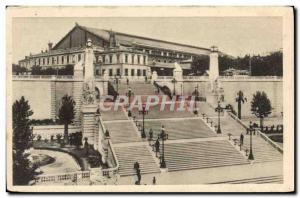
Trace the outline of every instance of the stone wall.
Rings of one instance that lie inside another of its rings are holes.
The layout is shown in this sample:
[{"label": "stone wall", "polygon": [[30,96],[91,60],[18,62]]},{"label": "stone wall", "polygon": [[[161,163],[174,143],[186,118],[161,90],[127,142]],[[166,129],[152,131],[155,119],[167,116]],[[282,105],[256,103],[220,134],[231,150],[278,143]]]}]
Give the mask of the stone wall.
[{"label": "stone wall", "polygon": [[51,108],[52,110],[51,95],[53,94],[51,91],[51,81],[21,81],[17,80],[19,81],[13,81],[12,86],[12,94],[13,102],[20,99],[24,95],[25,99],[29,101],[29,104],[34,113],[31,117],[33,119],[47,119],[51,118]]},{"label": "stone wall", "polygon": [[239,81],[221,81],[221,85],[224,90],[224,98],[226,103],[232,105],[237,112],[237,103],[234,99],[237,97],[237,93],[240,89],[244,94],[247,100],[242,106],[242,117],[246,117],[253,116],[250,111],[251,107],[251,102],[254,94],[258,91],[264,91],[267,95],[271,102],[271,105],[273,109],[271,116],[281,116],[281,112],[283,111],[283,81],[266,81],[243,80]]}]

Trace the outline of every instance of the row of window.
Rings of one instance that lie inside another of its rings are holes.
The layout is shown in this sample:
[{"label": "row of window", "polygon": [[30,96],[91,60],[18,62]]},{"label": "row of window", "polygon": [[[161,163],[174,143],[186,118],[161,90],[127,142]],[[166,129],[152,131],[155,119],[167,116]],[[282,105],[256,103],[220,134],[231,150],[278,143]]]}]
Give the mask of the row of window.
[{"label": "row of window", "polygon": [[[76,55],[68,55],[64,56],[53,56],[49,57],[37,58],[36,57],[34,65],[53,65],[66,64],[75,63],[76,57],[75,57]],[[77,60],[78,61],[80,61],[83,57],[85,55],[81,54],[77,54]]]},{"label": "row of window", "polygon": [[[130,72],[130,76],[146,76],[146,69],[129,69],[131,70],[127,69],[124,69],[124,76],[129,76],[129,70]],[[116,73],[114,75],[113,70],[114,69],[110,69],[108,70],[109,72],[109,76],[113,76],[115,75],[119,76],[121,75],[121,71],[120,69],[116,69]],[[105,69],[103,69],[102,72],[103,74],[105,71]]]},{"label": "row of window", "polygon": [[162,51],[158,50],[146,50],[144,51],[148,54],[150,54],[158,56],[166,56],[176,58],[181,58],[188,59],[193,57],[190,55],[177,53],[171,52]]},{"label": "row of window", "polygon": [[[136,63],[135,61],[135,55],[133,54],[131,54],[131,59],[130,63],[135,64],[135,63],[137,64],[141,64],[146,65],[146,56],[137,55]],[[102,57],[102,61],[105,63],[109,63],[111,64],[115,63],[113,61],[113,55],[109,55],[107,56],[103,55]],[[125,54],[125,58],[124,62],[127,63],[129,63],[129,56],[130,56],[129,54]],[[119,63],[123,61],[121,60],[120,59],[120,54],[117,54],[116,57],[117,63]],[[99,59],[99,58],[100,57],[96,58]]]}]

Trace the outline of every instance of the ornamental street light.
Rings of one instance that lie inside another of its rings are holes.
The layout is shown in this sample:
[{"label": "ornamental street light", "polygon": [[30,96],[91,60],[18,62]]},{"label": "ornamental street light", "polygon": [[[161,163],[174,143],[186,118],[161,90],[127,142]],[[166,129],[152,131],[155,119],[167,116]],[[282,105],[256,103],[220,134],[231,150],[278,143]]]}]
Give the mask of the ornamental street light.
[{"label": "ornamental street light", "polygon": [[119,77],[118,79],[117,75],[115,75],[115,80],[117,92],[119,92],[119,86],[118,88],[119,82]]},{"label": "ornamental street light", "polygon": [[142,127],[141,136],[142,138],[146,138],[145,130],[144,125],[144,118],[147,113],[148,115],[148,111],[146,110],[146,106],[147,105],[143,104],[142,109],[143,110],[139,111],[139,114],[142,114]]},{"label": "ornamental street light", "polygon": [[252,132],[256,130],[253,128],[252,122],[250,122],[249,127],[249,129],[248,129],[250,133],[250,151],[248,159],[250,160],[254,160],[254,157],[252,147]]},{"label": "ornamental street light", "polygon": [[176,94],[175,85],[177,82],[177,81],[174,77],[171,82],[173,83],[173,96],[177,95]]},{"label": "ornamental street light", "polygon": [[131,97],[133,94],[130,86],[128,89],[128,93],[126,94],[128,98],[128,115],[130,118],[131,114],[130,106],[131,102]]},{"label": "ornamental street light", "polygon": [[161,159],[160,168],[166,168],[166,164],[164,154],[164,140],[165,142],[168,138],[168,135],[165,131],[164,125],[162,125],[161,130],[161,132],[158,136],[158,138],[162,140],[162,155]]},{"label": "ornamental street light", "polygon": [[218,124],[217,133],[220,134],[222,133],[220,123],[220,113],[224,111],[222,110],[225,109],[221,107],[220,102],[221,101],[218,101],[218,105],[216,109],[215,110],[217,113],[218,111]]},{"label": "ornamental street light", "polygon": [[198,96],[199,95],[198,90],[198,83],[196,87],[195,88],[195,92],[194,90],[195,94],[195,107],[194,114],[198,114],[197,106]]}]

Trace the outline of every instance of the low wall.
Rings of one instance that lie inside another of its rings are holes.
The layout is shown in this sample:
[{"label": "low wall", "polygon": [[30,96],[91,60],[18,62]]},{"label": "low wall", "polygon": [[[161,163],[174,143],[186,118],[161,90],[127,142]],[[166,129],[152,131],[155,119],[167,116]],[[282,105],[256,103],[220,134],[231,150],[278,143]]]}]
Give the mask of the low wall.
[{"label": "low wall", "polygon": [[[35,140],[39,134],[42,138],[43,139],[50,139],[53,134],[54,138],[55,139],[56,139],[56,135],[59,134],[63,135],[64,131],[64,125],[47,125],[43,126],[42,125],[38,126],[33,126],[33,135],[35,135],[35,139],[34,137]],[[81,128],[73,125],[69,125],[68,130],[69,133],[73,133],[81,131]]]}]

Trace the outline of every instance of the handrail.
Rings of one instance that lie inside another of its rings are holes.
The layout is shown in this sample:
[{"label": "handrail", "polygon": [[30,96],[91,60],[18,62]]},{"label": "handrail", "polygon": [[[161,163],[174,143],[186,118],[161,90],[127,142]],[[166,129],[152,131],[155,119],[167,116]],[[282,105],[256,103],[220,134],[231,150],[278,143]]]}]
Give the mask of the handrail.
[{"label": "handrail", "polygon": [[13,78],[18,79],[23,79],[21,78],[26,79],[73,79],[73,75],[12,75]]},{"label": "handrail", "polygon": [[219,79],[248,79],[252,80],[250,79],[256,80],[254,79],[261,80],[265,79],[267,80],[272,79],[281,80],[284,78],[281,76],[254,76],[242,75],[238,75],[236,76],[219,76]]},{"label": "handrail", "polygon": [[[277,150],[281,153],[283,153],[283,149],[277,144],[267,136],[258,129],[255,129],[258,134],[266,141]],[[227,111],[228,114],[240,124],[246,129],[249,127],[247,126],[236,116],[231,112]]]},{"label": "handrail", "polygon": [[[112,145],[112,143],[110,139],[108,139],[108,145],[110,148],[113,155],[114,160],[116,164],[116,167],[106,169],[102,169],[103,173],[105,171],[111,172],[112,170],[115,174],[116,170],[117,172],[119,168],[119,164],[116,154]],[[107,131],[106,130],[105,126],[103,125],[103,121],[100,115],[99,118],[99,123],[101,127],[103,132]],[[105,134],[102,135],[105,137]]]}]

